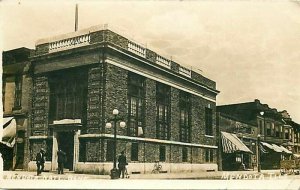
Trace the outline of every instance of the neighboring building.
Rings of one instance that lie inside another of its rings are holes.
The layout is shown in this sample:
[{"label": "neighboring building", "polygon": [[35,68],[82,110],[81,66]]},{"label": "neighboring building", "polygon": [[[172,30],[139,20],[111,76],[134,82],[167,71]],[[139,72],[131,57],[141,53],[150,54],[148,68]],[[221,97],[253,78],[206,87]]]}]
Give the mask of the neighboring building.
[{"label": "neighboring building", "polygon": [[300,156],[300,124],[297,123],[293,121],[292,120],[290,116],[287,112],[286,110],[285,110],[281,112],[281,114],[285,123],[285,126],[289,127],[289,130],[285,130],[285,138],[287,138],[290,140],[286,142],[285,141],[284,146],[285,146],[294,153],[294,156],[299,158]]},{"label": "neighboring building", "polygon": [[219,112],[219,120],[220,130],[221,130],[237,134],[254,154],[252,155],[244,156],[243,161],[248,168],[253,168],[256,164],[256,157],[255,153],[257,153],[257,136],[261,134],[261,145],[258,147],[261,151],[261,165],[262,169],[278,169],[280,166],[280,160],[285,159],[290,159],[292,153],[289,144],[293,143],[293,127],[287,123],[282,114],[284,112],[279,112],[275,109],[269,108],[268,104],[263,104],[258,100],[254,100],[256,101],[243,103],[219,106],[217,106],[217,112]]},{"label": "neighboring building", "polygon": [[29,161],[28,157],[29,155],[28,138],[27,129],[30,124],[29,114],[31,107],[31,103],[32,81],[30,73],[30,64],[29,57],[33,50],[24,47],[3,52],[2,67],[3,72],[2,79],[2,88],[3,122],[3,136],[0,145],[4,160],[4,170],[21,169],[27,169],[27,165]]},{"label": "neighboring building", "polygon": [[[219,164],[222,168],[219,169],[226,170],[243,170],[242,162],[245,164],[245,168],[249,169],[249,168],[253,169],[256,164],[256,148],[255,144],[257,141],[257,127],[253,123],[247,122],[221,112],[217,111],[217,121],[219,126],[221,143],[219,145],[219,149],[221,157]],[[228,146],[231,142],[236,143],[231,146]],[[240,142],[238,141],[238,137],[242,141]],[[218,111],[218,105],[217,108]]]},{"label": "neighboring building", "polygon": [[68,161],[67,168],[76,172],[106,174],[112,169],[113,151],[113,130],[105,128],[105,124],[112,116],[112,110],[116,107],[119,111],[119,115],[126,123],[125,130],[117,126],[117,155],[124,149],[129,163],[129,173],[148,173],[153,170],[155,161],[159,161],[162,166],[162,172],[187,172],[213,170],[217,170],[216,97],[218,93],[215,82],[171,60],[167,59],[148,49],[131,41],[124,37],[104,27],[96,27],[48,39],[39,40],[36,45],[35,55],[31,58],[33,66],[34,77],[32,123],[30,130],[30,158],[29,169],[35,169],[35,155],[41,148],[45,148],[47,152],[46,170],[57,170],[57,159],[56,152],[59,146],[67,153]]}]

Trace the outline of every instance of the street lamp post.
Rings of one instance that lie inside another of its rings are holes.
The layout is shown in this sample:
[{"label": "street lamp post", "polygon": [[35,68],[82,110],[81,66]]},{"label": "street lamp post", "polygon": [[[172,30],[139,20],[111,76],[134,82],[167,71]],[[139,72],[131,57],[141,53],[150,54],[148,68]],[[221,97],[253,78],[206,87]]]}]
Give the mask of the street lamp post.
[{"label": "street lamp post", "polygon": [[258,172],[261,172],[261,166],[260,151],[260,137],[261,137],[259,133],[257,136],[257,164]]},{"label": "street lamp post", "polygon": [[[121,120],[120,125],[121,128],[124,128],[126,125],[127,124],[123,121],[121,121],[122,119],[123,118],[118,118],[117,116],[119,113],[120,112],[116,109],[114,109],[113,112],[113,118],[108,121],[113,121],[114,133],[114,138],[113,145],[114,143],[113,158],[113,169],[111,171],[111,179],[118,179],[119,177],[118,171],[116,167],[116,152],[117,130],[117,122]],[[107,123],[106,124],[106,128],[111,128],[112,126],[113,125],[109,122]]]},{"label": "street lamp post", "polygon": [[[253,157],[252,155],[253,160],[252,158],[252,164],[251,162],[253,169],[254,172],[255,168],[257,160],[257,149],[255,145],[256,145],[253,141],[251,144],[251,149],[254,153],[254,147],[255,149],[255,155],[254,159]],[[256,162],[254,162],[255,160]]]}]

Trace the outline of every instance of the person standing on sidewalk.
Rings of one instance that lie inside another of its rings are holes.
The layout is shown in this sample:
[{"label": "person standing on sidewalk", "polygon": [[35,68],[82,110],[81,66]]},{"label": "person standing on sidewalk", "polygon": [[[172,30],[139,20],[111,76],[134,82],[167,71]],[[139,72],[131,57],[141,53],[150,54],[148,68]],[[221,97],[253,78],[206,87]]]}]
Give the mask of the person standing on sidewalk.
[{"label": "person standing on sidewalk", "polygon": [[118,159],[118,160],[119,176],[120,178],[122,173],[122,178],[124,178],[125,173],[126,165],[128,165],[126,158],[125,154],[124,156],[124,151],[122,151],[121,154]]},{"label": "person standing on sidewalk", "polygon": [[58,152],[57,151],[58,161],[57,159],[58,165],[58,174],[64,174],[63,169],[64,171],[64,163],[66,160],[66,154],[67,153],[63,152],[60,148]]},{"label": "person standing on sidewalk", "polygon": [[44,170],[45,156],[45,151],[42,147],[39,153],[37,153],[36,158],[37,171],[37,175],[41,174]]}]

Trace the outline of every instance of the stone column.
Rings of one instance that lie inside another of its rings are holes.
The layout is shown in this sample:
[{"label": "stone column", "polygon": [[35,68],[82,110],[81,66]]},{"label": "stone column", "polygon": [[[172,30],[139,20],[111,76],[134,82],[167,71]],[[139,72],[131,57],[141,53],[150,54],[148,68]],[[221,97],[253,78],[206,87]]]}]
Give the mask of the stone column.
[{"label": "stone column", "polygon": [[76,171],[76,167],[79,160],[79,136],[81,132],[80,130],[79,130],[75,132],[74,137],[74,154],[73,167],[73,171]]},{"label": "stone column", "polygon": [[57,162],[57,153],[58,149],[57,136],[57,132],[54,131],[53,134],[53,140],[52,153],[52,157],[51,170],[53,171],[57,170],[58,165]]}]

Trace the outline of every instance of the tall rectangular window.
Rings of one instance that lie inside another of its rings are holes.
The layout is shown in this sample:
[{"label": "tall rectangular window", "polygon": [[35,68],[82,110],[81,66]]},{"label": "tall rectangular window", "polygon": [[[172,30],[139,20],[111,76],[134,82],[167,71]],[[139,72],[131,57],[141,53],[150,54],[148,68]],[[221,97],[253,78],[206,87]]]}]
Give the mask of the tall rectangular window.
[{"label": "tall rectangular window", "polygon": [[5,96],[6,82],[6,78],[3,73],[2,78],[2,99],[3,111],[5,111]]},{"label": "tall rectangular window", "polygon": [[138,161],[138,154],[139,150],[138,147],[138,143],[132,143],[131,150],[131,161]]},{"label": "tall rectangular window", "polygon": [[113,152],[112,150],[114,150],[114,141],[112,140],[107,140],[106,156],[106,161],[113,161],[113,155],[114,157]]},{"label": "tall rectangular window", "polygon": [[21,107],[22,90],[22,77],[23,76],[19,75],[15,77],[15,96],[14,107],[17,108]]},{"label": "tall rectangular window", "polygon": [[207,107],[205,109],[205,134],[208,135],[213,135],[213,131],[212,120],[212,109]]},{"label": "tall rectangular window", "polygon": [[182,150],[182,162],[187,162],[188,160],[188,152],[187,147],[183,147]]},{"label": "tall rectangular window", "polygon": [[285,133],[285,139],[289,139],[289,129],[284,129]]},{"label": "tall rectangular window", "polygon": [[213,153],[213,149],[205,149],[205,161],[208,162],[213,162],[214,160]]},{"label": "tall rectangular window", "polygon": [[276,132],[275,134],[275,124],[273,123],[271,123],[271,136],[275,136]]},{"label": "tall rectangular window", "polygon": [[275,137],[280,138],[280,126],[275,126]]},{"label": "tall rectangular window", "polygon": [[61,73],[56,73],[51,75],[49,79],[50,87],[50,108],[49,112],[50,116],[49,118],[52,122],[53,120],[70,119],[84,119],[86,112],[86,108],[87,100],[86,102],[87,90],[87,72],[82,72],[82,69],[81,72],[77,71]]},{"label": "tall rectangular window", "polygon": [[[128,136],[140,136],[143,134],[139,134],[139,131],[143,131],[144,133],[145,107],[144,103],[145,95],[145,78],[136,74],[132,73],[129,73],[128,76],[128,132],[127,130]],[[139,130],[140,127],[143,130]]]},{"label": "tall rectangular window", "polygon": [[170,133],[170,87],[168,86],[157,82],[156,89],[156,95],[157,115],[157,119],[156,128],[156,132],[157,138],[162,139],[169,139]]},{"label": "tall rectangular window", "polygon": [[266,123],[266,134],[267,136],[271,136],[271,123]]},{"label": "tall rectangular window", "polygon": [[166,161],[166,147],[164,146],[160,146],[159,149],[159,161],[164,162]]},{"label": "tall rectangular window", "polygon": [[259,134],[263,135],[264,134],[263,127],[263,120],[259,120]]},{"label": "tall rectangular window", "polygon": [[180,115],[180,141],[183,142],[190,142],[191,125],[190,120],[191,120],[190,107],[191,107],[190,100],[190,94],[189,94],[185,92],[181,91],[179,95],[179,99]]},{"label": "tall rectangular window", "polygon": [[79,162],[86,162],[86,140],[82,139],[80,139],[79,142]]}]

